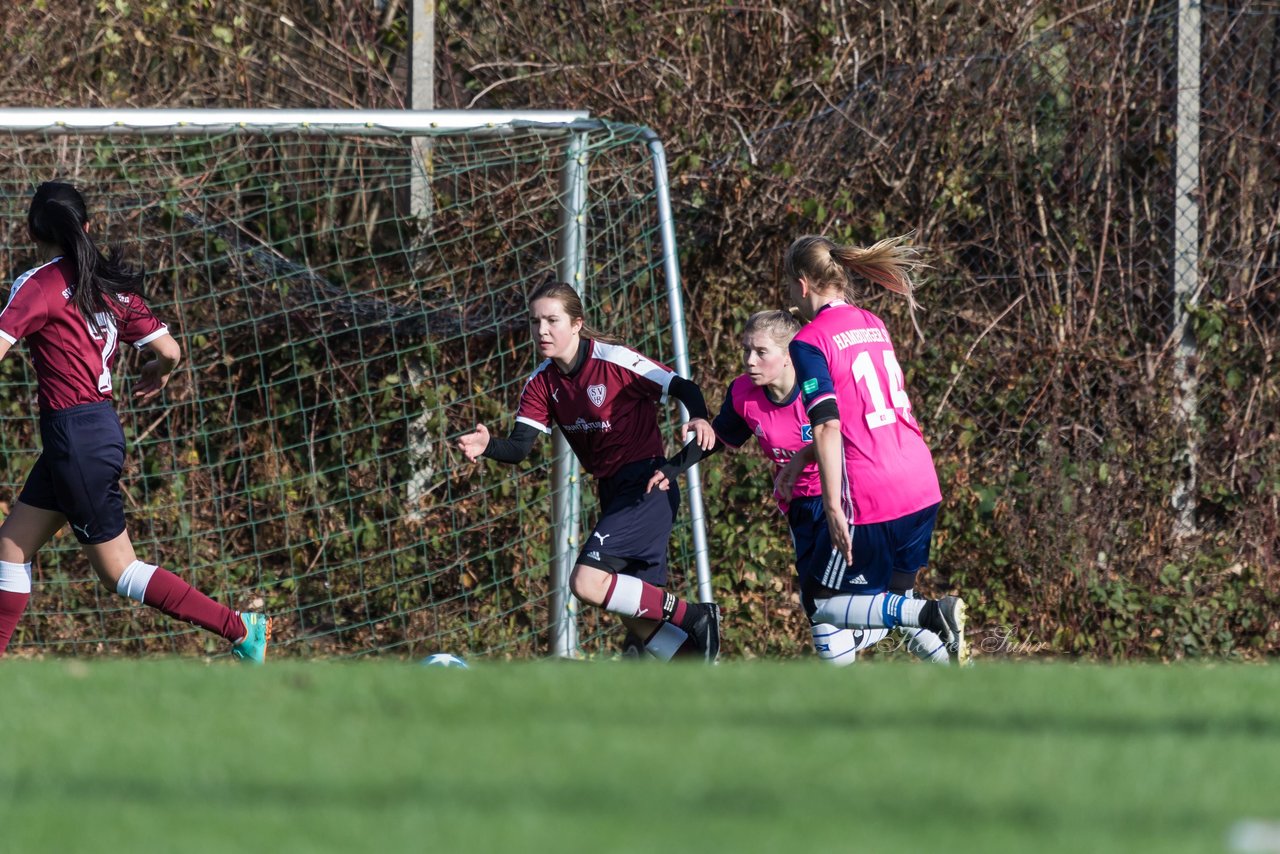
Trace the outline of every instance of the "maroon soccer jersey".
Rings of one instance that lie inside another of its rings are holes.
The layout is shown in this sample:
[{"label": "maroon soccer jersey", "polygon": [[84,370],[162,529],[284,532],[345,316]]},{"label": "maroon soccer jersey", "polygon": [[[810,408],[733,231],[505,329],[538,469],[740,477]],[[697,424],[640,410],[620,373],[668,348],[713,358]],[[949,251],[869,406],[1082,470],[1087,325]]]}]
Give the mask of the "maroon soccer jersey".
[{"label": "maroon soccer jersey", "polygon": [[74,269],[67,259],[58,258],[19,276],[12,287],[7,304],[0,314],[0,335],[11,344],[26,338],[37,376],[39,405],[42,411],[55,411],[86,403],[112,400],[112,370],[121,341],[139,349],[167,332],[167,327],[156,318],[141,298],[131,293],[113,296],[120,304],[119,312],[98,313],[100,331],[96,331],[71,301],[74,285]]},{"label": "maroon soccer jersey", "polygon": [[629,462],[664,456],[665,450],[658,424],[657,403],[664,400],[675,373],[665,366],[620,345],[588,340],[588,351],[574,373],[565,376],[549,359],[543,362],[525,384],[517,412],[517,420],[550,434],[553,423],[558,425],[585,470],[599,479],[611,476]]}]

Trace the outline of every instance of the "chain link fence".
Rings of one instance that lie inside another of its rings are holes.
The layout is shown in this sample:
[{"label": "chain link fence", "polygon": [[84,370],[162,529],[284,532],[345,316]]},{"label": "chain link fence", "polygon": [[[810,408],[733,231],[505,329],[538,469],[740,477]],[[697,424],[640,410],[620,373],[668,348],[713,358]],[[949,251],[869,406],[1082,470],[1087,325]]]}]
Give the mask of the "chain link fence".
[{"label": "chain link fence", "polygon": [[814,172],[795,215],[836,237],[864,243],[912,223],[936,260],[917,339],[903,308],[882,300],[912,373],[907,382],[947,484],[933,583],[966,591],[977,605],[987,650],[1165,656],[1275,649],[1280,475],[1277,423],[1280,271],[1280,6],[1260,3],[1205,7],[1169,3],[1115,5],[1044,17],[1022,41],[866,78],[841,102],[754,140],[766,162],[842,162],[845,175],[826,183]]},{"label": "chain link fence", "polygon": [[[1280,316],[1280,2],[1260,0],[1208,6],[1182,2],[936,3],[767,3],[693,7],[659,3],[441,7],[437,105],[494,109],[574,106],[652,126],[668,146],[694,370],[713,403],[740,368],[735,336],[749,312],[781,304],[778,262],[792,237],[811,231],[858,244],[911,230],[933,258],[917,334],[902,304],[872,296],[893,331],[910,392],[944,480],[944,503],[926,587],[962,590],[971,603],[979,654],[1036,652],[1104,657],[1273,654],[1280,650],[1280,379],[1275,357]],[[764,467],[744,453],[706,465],[715,591],[729,608],[728,649],[734,653],[795,655],[804,645],[803,617],[788,596],[790,549],[776,514],[763,498]],[[281,97],[272,52],[295,63],[299,47],[265,34],[149,75],[174,87],[137,100],[159,106],[170,92],[216,92],[221,104],[256,106]],[[54,104],[62,92],[115,91],[81,63],[56,67],[31,50],[21,89]],[[328,84],[287,95],[288,105],[343,106],[337,81],[379,79],[381,73],[335,74],[327,53],[310,61]],[[165,58],[126,39],[102,51],[122,72]],[[346,95],[366,107],[395,96],[395,86],[381,83]],[[29,28],[47,41],[55,23],[21,11],[40,27]],[[232,72],[253,85],[230,86]]]}]

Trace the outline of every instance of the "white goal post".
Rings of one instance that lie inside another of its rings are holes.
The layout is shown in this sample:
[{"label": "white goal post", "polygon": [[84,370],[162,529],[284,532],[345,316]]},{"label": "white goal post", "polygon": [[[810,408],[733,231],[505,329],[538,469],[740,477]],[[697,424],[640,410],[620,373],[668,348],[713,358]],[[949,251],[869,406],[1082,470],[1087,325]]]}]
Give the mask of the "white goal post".
[{"label": "white goal post", "polygon": [[[587,493],[569,447],[556,430],[547,488],[531,488],[518,470],[472,471],[443,448],[465,418],[509,419],[521,383],[532,367],[522,294],[551,274],[581,290],[590,320],[691,376],[664,145],[650,129],[598,120],[578,111],[127,110],[3,108],[0,131],[12,155],[0,169],[0,253],[16,266],[30,255],[24,212],[34,185],[53,177],[79,183],[105,221],[103,238],[145,263],[158,312],[174,319],[190,359],[164,407],[135,410],[123,392],[117,400],[136,461],[127,478],[134,540],[157,562],[197,575],[203,588],[237,606],[259,605],[292,615],[299,654],[352,655],[446,651],[515,656],[546,650],[563,657],[601,649],[603,630],[581,625],[566,583],[578,550]],[[94,647],[130,651],[199,648],[202,638],[184,628],[151,622],[67,570],[75,552],[66,543],[54,546],[37,577],[49,604],[14,641],[62,651]],[[689,595],[708,602],[712,595],[701,482],[696,466],[688,476],[688,508],[677,535]],[[1,417],[14,495],[34,455],[33,413],[8,410]],[[34,385],[28,367],[0,365],[1,399],[28,396]],[[427,216],[411,214],[410,187],[415,178],[433,194]]]}]

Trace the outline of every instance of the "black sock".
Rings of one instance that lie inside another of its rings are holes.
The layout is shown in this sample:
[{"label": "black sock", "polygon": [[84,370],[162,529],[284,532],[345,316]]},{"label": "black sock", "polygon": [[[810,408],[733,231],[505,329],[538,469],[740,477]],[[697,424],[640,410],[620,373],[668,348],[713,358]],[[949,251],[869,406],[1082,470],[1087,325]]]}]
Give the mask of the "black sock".
[{"label": "black sock", "polygon": [[706,610],[705,606],[699,603],[687,602],[682,619],[676,623],[680,628],[688,633],[692,634],[692,628],[705,614]]},{"label": "black sock", "polygon": [[[679,611],[680,601],[675,595],[668,591],[663,591],[662,612],[662,618],[664,621],[673,622],[673,616]],[[678,622],[681,628],[685,628],[682,624]],[[686,614],[689,609],[685,608]]]},{"label": "black sock", "polygon": [[931,599],[926,601],[919,614],[918,620],[919,626],[945,637],[947,632],[947,628],[941,614],[938,601]]}]

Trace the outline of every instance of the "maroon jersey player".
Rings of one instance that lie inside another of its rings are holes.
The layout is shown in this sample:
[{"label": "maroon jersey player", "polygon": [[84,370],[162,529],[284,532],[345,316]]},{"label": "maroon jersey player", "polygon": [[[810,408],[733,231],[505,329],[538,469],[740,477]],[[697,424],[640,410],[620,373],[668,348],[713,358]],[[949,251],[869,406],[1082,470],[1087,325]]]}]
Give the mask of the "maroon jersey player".
[{"label": "maroon jersey player", "polygon": [[36,370],[42,452],[0,529],[0,654],[4,651],[30,598],[33,556],[64,525],[68,523],[98,577],[109,589],[227,638],[237,658],[262,662],[270,635],[270,619],[258,614],[241,614],[211,600],[169,571],[138,559],[126,529],[120,479],[124,458],[124,435],[113,407],[112,368],[122,345],[151,354],[134,389],[143,402],[158,396],[181,358],[179,345],[148,307],[142,295],[143,272],[123,264],[117,252],[104,257],[90,236],[87,212],[81,194],[69,184],[47,181],[36,190],[28,214],[28,230],[48,260],[16,279],[0,317],[0,359],[19,341],[25,341]]},{"label": "maroon jersey player", "polygon": [[714,662],[719,654],[719,608],[713,603],[687,603],[663,589],[667,580],[667,547],[679,502],[679,490],[646,492],[647,483],[657,469],[667,465],[658,420],[658,405],[671,396],[684,403],[692,419],[684,428],[695,435],[693,445],[709,449],[715,442],[702,393],[695,383],[585,325],[581,300],[570,285],[551,283],[536,288],[529,301],[534,338],[543,360],[525,385],[516,414],[516,425],[507,439],[493,438],[484,424],[459,439],[458,446],[470,461],[482,456],[513,464],[526,458],[536,438],[558,425],[585,470],[595,477],[601,514],[578,556],[570,578],[571,591],[580,601],[617,614],[648,654],[667,661],[684,647]]}]

